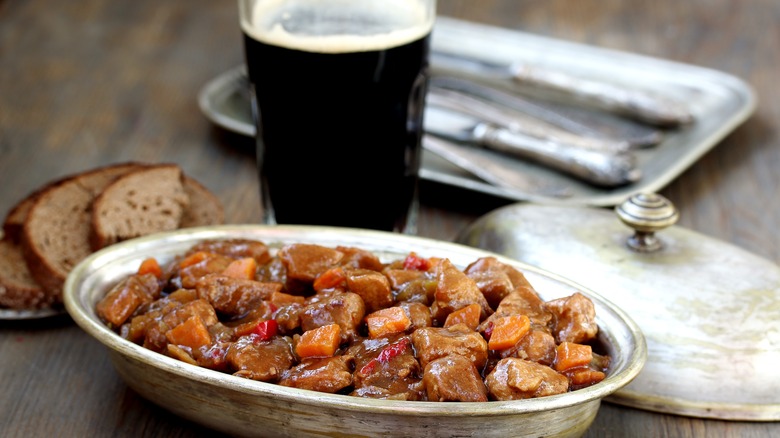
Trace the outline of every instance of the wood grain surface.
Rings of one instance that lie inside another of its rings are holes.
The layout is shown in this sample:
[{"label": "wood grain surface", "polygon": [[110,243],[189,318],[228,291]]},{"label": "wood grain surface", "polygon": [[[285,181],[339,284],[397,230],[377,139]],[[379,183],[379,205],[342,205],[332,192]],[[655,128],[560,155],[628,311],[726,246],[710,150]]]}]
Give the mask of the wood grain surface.
[{"label": "wood grain surface", "polygon": [[[52,179],[97,166],[122,161],[174,162],[215,192],[224,203],[229,223],[258,223],[261,211],[252,140],[215,128],[197,108],[197,92],[213,77],[244,61],[235,1],[191,0],[76,1],[0,0],[0,214],[4,214],[23,196]],[[681,211],[680,225],[723,240],[780,263],[780,86],[780,2],[769,0],[659,0],[655,1],[583,0],[439,0],[438,11],[442,15],[713,68],[740,77],[755,88],[759,100],[756,113],[662,191]],[[0,437],[80,436],[155,436],[176,437],[215,436],[212,432],[174,416],[128,389],[113,369],[102,346],[82,332],[67,316],[40,321],[0,322]],[[780,437],[780,424],[714,421],[653,413],[604,403],[586,437]],[[418,235],[452,241],[468,223],[508,201],[425,182],[421,188],[422,207]]]}]

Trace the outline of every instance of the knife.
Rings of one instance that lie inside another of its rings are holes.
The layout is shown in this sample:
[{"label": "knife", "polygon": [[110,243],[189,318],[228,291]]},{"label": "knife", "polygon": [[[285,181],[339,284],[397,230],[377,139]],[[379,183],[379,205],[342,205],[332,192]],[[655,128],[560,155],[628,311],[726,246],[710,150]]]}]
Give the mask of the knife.
[{"label": "knife", "polygon": [[641,170],[636,167],[634,155],[627,152],[609,153],[579,148],[575,148],[547,140],[543,140],[488,123],[466,114],[427,104],[424,116],[424,127],[426,132],[452,140],[475,144],[520,158],[541,164],[598,186],[613,187],[635,182],[641,178]]},{"label": "knife", "polygon": [[476,77],[490,77],[502,79],[509,79],[519,84],[524,84],[533,88],[563,95],[571,99],[602,109],[624,115],[649,124],[664,127],[674,127],[692,122],[693,116],[684,104],[652,92],[573,75],[562,71],[519,63],[511,63],[503,64],[446,52],[434,51],[431,55],[431,65],[437,68],[469,74]]},{"label": "knife", "polygon": [[[439,90],[446,90],[486,101],[495,106],[499,106],[509,109],[514,113],[523,115],[527,119],[533,120],[552,126],[554,130],[567,132],[582,137],[601,140],[607,148],[630,148],[634,149],[652,147],[662,142],[665,136],[662,129],[614,115],[609,115],[575,108],[570,105],[563,106],[550,102],[543,102],[501,89],[493,85],[480,84],[476,81],[452,76],[439,76],[432,77],[429,83],[429,94],[434,94]],[[616,146],[621,143],[627,144],[627,147]]]},{"label": "knife", "polygon": [[507,165],[502,160],[495,160],[480,154],[474,148],[455,143],[427,133],[423,137],[423,147],[428,151],[442,158],[448,162],[497,187],[508,189],[524,193],[530,197],[535,195],[559,198],[564,198],[572,196],[571,188],[547,180],[519,172],[514,168]]},{"label": "knife", "polygon": [[561,143],[576,148],[592,149],[607,152],[624,152],[631,149],[631,144],[626,141],[621,141],[585,136],[566,131],[539,119],[527,116],[511,108],[475,97],[458,90],[453,90],[434,86],[429,89],[426,99],[429,104],[463,113],[535,138]]}]

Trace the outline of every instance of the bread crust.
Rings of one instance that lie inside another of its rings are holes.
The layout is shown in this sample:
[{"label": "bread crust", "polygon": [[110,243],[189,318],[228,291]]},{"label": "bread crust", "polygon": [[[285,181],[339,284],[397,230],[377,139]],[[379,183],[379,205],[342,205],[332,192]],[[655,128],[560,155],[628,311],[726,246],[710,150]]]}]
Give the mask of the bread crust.
[{"label": "bread crust", "polygon": [[[63,283],[73,267],[97,249],[114,242],[104,241],[94,247],[92,240],[96,233],[93,223],[95,209],[100,207],[99,197],[110,198],[112,186],[121,187],[119,180],[132,181],[131,174],[151,175],[155,169],[167,170],[180,177],[178,190],[166,192],[166,200],[180,206],[173,228],[224,224],[224,210],[220,201],[211,191],[194,179],[184,174],[180,167],[174,164],[151,164],[136,162],[125,162],[100,167],[67,176],[45,184],[22,199],[7,213],[3,226],[5,235],[0,243],[0,306],[21,309],[52,307],[61,304]],[[141,187],[147,179],[143,177],[130,184]]]},{"label": "bread crust", "polygon": [[92,202],[102,189],[117,177],[143,165],[136,163],[123,163],[93,169],[59,181],[51,185],[38,195],[30,209],[24,222],[21,238],[22,253],[32,276],[53,302],[61,302],[62,287],[68,274],[73,267],[92,252],[89,243],[91,206]]},{"label": "bread crust", "polygon": [[184,212],[181,222],[180,228],[187,228],[192,227],[223,224],[225,220],[224,212],[224,208],[221,202],[214,193],[192,177],[184,175],[184,187],[190,199],[190,206]]},{"label": "bread crust", "polygon": [[23,257],[21,247],[9,239],[3,238],[0,242],[0,306],[16,309],[42,308],[51,306],[53,302],[53,297],[46,293],[43,289],[32,277]]}]

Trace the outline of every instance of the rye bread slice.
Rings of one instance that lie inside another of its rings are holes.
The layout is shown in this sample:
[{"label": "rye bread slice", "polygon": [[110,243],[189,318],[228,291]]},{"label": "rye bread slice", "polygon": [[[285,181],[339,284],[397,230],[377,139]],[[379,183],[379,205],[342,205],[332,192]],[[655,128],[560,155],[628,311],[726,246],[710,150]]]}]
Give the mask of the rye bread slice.
[{"label": "rye bread slice", "polygon": [[96,250],[121,241],[158,232],[174,230],[179,228],[183,216],[190,204],[189,197],[184,187],[183,172],[176,164],[160,164],[146,167],[127,173],[109,184],[93,202],[91,219],[88,223],[91,229],[90,234],[91,249]]},{"label": "rye bread slice", "polygon": [[60,302],[63,283],[73,267],[92,252],[89,242],[92,203],[101,191],[117,177],[143,166],[137,163],[123,163],[94,169],[61,180],[48,186],[36,197],[25,218],[21,235],[21,249],[32,278],[39,284],[52,302]]},{"label": "rye bread slice", "polygon": [[24,224],[30,210],[40,196],[48,189],[76,176],[76,173],[51,181],[36,189],[20,200],[8,212],[3,223],[4,238],[9,239],[14,243],[20,243]]},{"label": "rye bread slice", "polygon": [[224,223],[224,208],[221,202],[214,193],[193,178],[186,175],[184,177],[184,188],[190,200],[189,207],[185,210],[181,221],[180,228],[184,228],[213,225],[220,225]]},{"label": "rye bread slice", "polygon": [[16,309],[24,309],[49,307],[55,299],[45,292],[41,286],[33,279],[23,257],[21,247],[10,239],[5,238],[0,241],[0,306]]}]

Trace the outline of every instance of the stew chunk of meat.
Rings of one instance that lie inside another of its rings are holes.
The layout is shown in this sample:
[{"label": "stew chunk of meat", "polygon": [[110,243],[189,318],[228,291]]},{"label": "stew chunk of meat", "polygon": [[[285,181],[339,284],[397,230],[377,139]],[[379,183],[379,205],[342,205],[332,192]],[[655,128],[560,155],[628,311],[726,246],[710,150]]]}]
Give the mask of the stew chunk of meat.
[{"label": "stew chunk of meat", "polygon": [[494,257],[483,257],[470,264],[464,271],[467,276],[476,282],[477,285],[491,306],[491,307],[496,308],[504,297],[515,291],[536,294],[532,286],[521,272],[511,266],[501,262]]},{"label": "stew chunk of meat", "polygon": [[229,365],[235,375],[265,382],[277,382],[281,377],[282,372],[286,371],[296,362],[292,352],[292,345],[288,337],[275,337],[267,341],[258,341],[255,336],[250,335],[241,337],[228,348],[226,358]]},{"label": "stew chunk of meat", "polygon": [[397,338],[367,339],[352,346],[347,353],[355,357],[356,370],[354,374],[354,383],[355,389],[351,395],[366,397],[402,400],[424,400],[422,390],[422,372],[419,361],[415,358],[410,339],[407,335]]},{"label": "stew chunk of meat", "polygon": [[441,401],[482,402],[488,400],[486,387],[477,369],[472,362],[462,356],[452,355],[433,360],[426,365],[424,371],[423,380],[429,401]]},{"label": "stew chunk of meat", "polygon": [[458,355],[467,359],[480,370],[485,366],[488,356],[488,348],[487,341],[478,333],[463,325],[457,325],[447,329],[438,327],[429,327],[416,330],[412,333],[412,340],[422,366],[426,366],[430,362],[436,359],[452,355]]},{"label": "stew chunk of meat", "polygon": [[570,296],[550,301],[546,303],[546,308],[552,312],[555,318],[553,332],[557,342],[585,343],[595,338],[598,332],[598,326],[595,320],[595,310],[592,300],[578,292]]},{"label": "stew chunk of meat", "polygon": [[485,380],[491,398],[495,400],[512,400],[532,398],[563,393],[568,391],[568,379],[547,366],[517,358],[504,358],[496,366],[488,375]]},{"label": "stew chunk of meat", "polygon": [[474,303],[479,304],[481,311],[481,319],[485,318],[493,312],[484,296],[477,286],[475,282],[458,269],[447,259],[442,259],[437,267],[437,276],[438,284],[434,295],[435,299],[431,307],[433,317],[441,323],[445,321],[447,316],[454,311]]},{"label": "stew chunk of meat", "polygon": [[336,356],[324,358],[307,360],[299,365],[294,367],[286,372],[279,384],[285,386],[311,390],[329,393],[335,393],[351,385],[352,383],[352,375],[350,368],[353,359],[349,356]]}]

